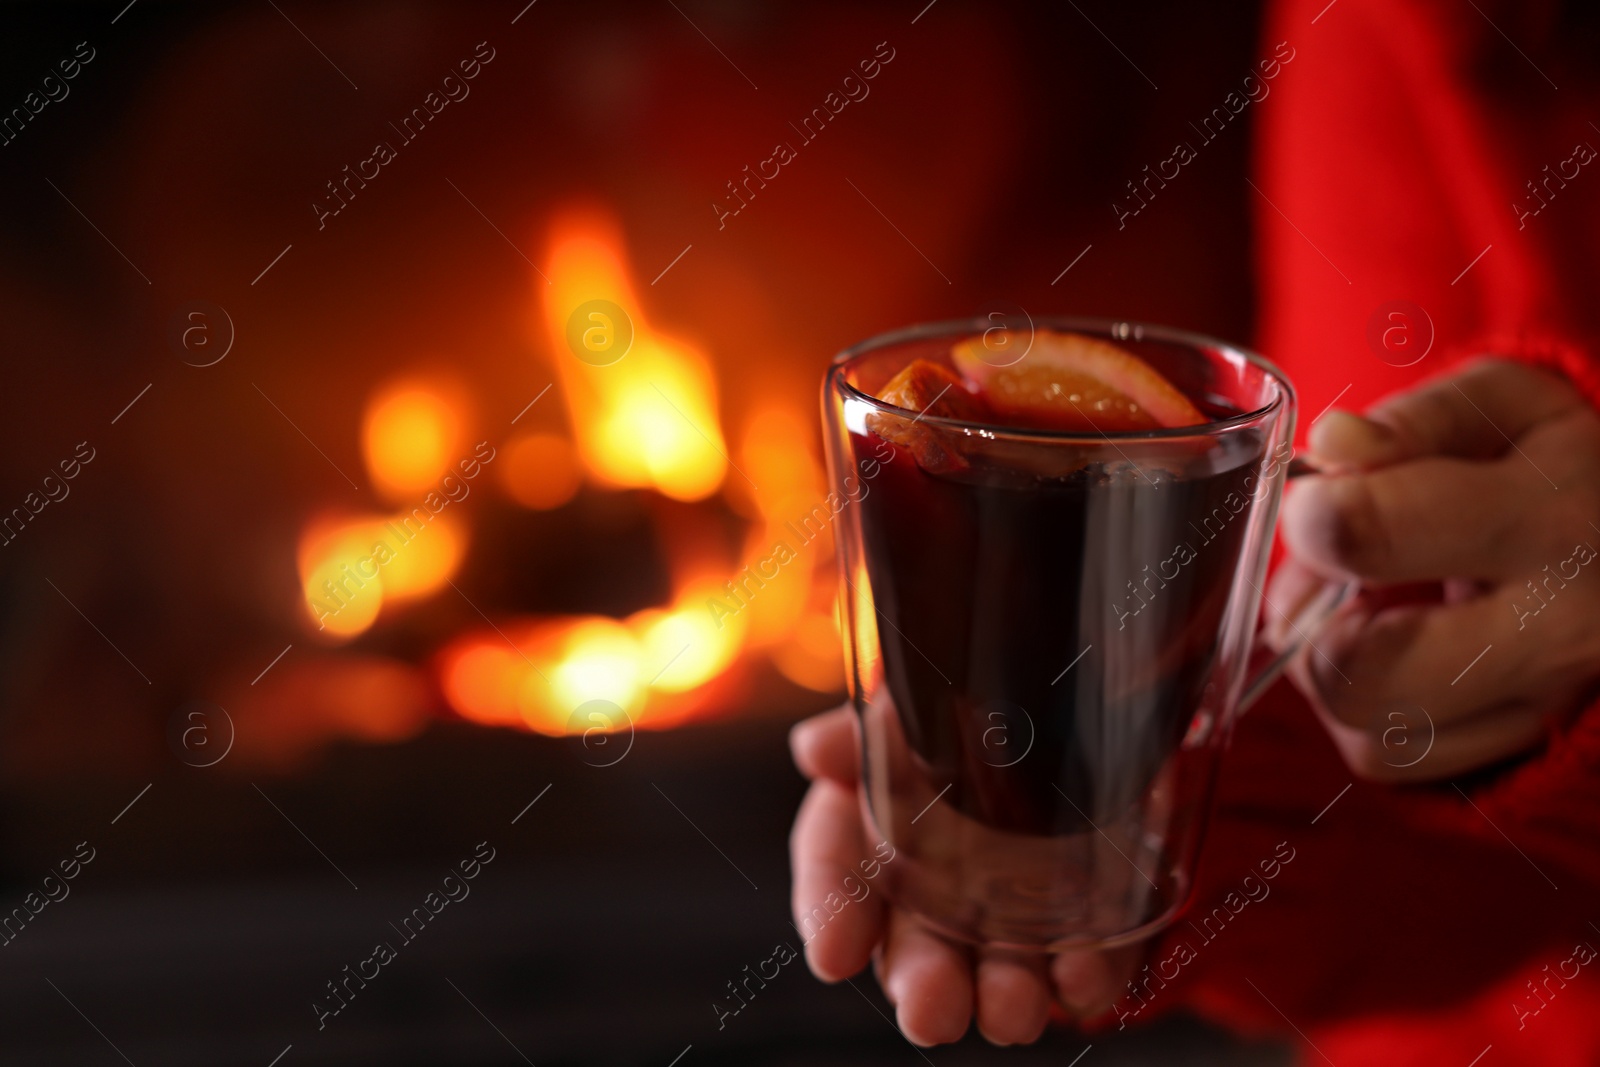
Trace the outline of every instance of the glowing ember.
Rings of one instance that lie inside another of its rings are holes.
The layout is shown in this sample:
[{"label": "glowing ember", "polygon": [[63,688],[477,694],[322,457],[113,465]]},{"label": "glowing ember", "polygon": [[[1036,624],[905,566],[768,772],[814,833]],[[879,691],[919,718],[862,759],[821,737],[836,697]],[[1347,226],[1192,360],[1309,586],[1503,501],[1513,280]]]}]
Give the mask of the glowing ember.
[{"label": "glowing ember", "polygon": [[[520,726],[555,737],[573,731],[572,717],[576,708],[590,701],[607,701],[625,715],[624,722],[637,718],[647,681],[640,644],[629,629],[617,620],[593,616],[504,624],[495,636],[473,635],[459,640],[443,652],[441,671],[446,698],[463,716],[488,724]],[[576,724],[577,733],[590,727],[588,723]]]},{"label": "glowing ember", "polygon": [[519,726],[524,724],[517,700],[524,674],[533,672],[517,651],[500,638],[491,636],[470,638],[446,651],[442,658],[442,684],[447,702],[463,716],[486,725]]},{"label": "glowing ember", "polygon": [[638,613],[628,620],[630,627],[640,637],[647,664],[656,664],[651,689],[670,692],[688,691],[703,685],[731,666],[739,652],[745,628],[741,622],[725,623],[719,629],[704,606],[707,597],[716,594],[721,583],[708,578],[689,583],[679,595],[670,611],[653,609]]},{"label": "glowing ember", "polygon": [[318,631],[331,640],[347,640],[365,631],[375,622],[383,603],[383,586],[378,567],[369,560],[374,538],[381,526],[381,519],[323,519],[312,522],[302,535],[298,556],[299,569],[307,614]]},{"label": "glowing ember", "polygon": [[580,620],[561,634],[557,660],[547,672],[548,684],[543,678],[527,679],[522,693],[524,717],[537,731],[555,733],[565,732],[572,710],[591,700],[605,700],[632,714],[641,706],[645,683],[641,648],[631,632],[616,620],[596,617]]},{"label": "glowing ember", "polygon": [[411,515],[403,514],[391,517],[329,518],[313,522],[302,535],[299,557],[299,567],[308,616],[323,635],[338,640],[348,639],[371,628],[384,606],[428,596],[444,586],[461,564],[468,540],[465,526],[450,515],[435,515],[423,529]]}]

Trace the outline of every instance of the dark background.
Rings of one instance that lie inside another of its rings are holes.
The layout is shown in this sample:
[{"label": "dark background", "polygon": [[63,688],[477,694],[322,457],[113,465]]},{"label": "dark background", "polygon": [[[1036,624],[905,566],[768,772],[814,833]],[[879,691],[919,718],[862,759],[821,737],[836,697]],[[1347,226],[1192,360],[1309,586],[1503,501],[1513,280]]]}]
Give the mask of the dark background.
[{"label": "dark background", "polygon": [[[341,649],[317,647],[297,614],[293,540],[307,514],[364,499],[330,469],[359,470],[359,408],[372,384],[417,361],[446,361],[470,383],[484,425],[502,425],[552,379],[551,359],[529,329],[530,254],[553,205],[585,199],[609,205],[623,220],[641,286],[688,243],[693,249],[648,291],[653,318],[699,339],[714,358],[729,422],[765,395],[811,395],[831,352],[883,328],[1005,307],[1161,321],[1248,342],[1253,312],[1247,173],[1251,109],[1122,231],[1110,204],[1249,72],[1260,52],[1253,4],[981,4],[572,4],[184,4],[116,1],[0,7],[0,109],[14,106],[83,40],[97,55],[0,155],[5,238],[0,243],[0,510],[12,507],[85,438],[98,457],[0,556],[0,903],[11,909],[83,840],[97,857],[0,955],[0,1063],[263,1063],[414,1063],[618,1064],[717,1063],[1067,1063],[1093,1041],[1087,1063],[1281,1063],[1180,1019],[1131,1038],[1056,1030],[1035,1050],[996,1052],[977,1038],[923,1055],[900,1039],[870,977],[824,988],[794,963],[720,1033],[711,1004],[727,983],[788,939],[786,831],[803,786],[784,749],[788,723],[836,701],[756,666],[720,696],[711,722],[639,735],[626,761],[600,769],[577,742],[469,725],[448,714],[427,671],[431,649],[485,612],[629,612],[660,600],[659,501],[587,488],[567,507],[533,515],[475,498],[483,533],[450,595]],[[897,53],[855,104],[722,231],[709,204],[883,40]],[[310,203],[482,40],[497,53],[456,102],[320,232]],[[310,1003],[483,840],[498,858],[321,1033]],[[181,762],[168,731],[184,702],[239,691],[288,642],[294,648],[247,704],[231,705],[238,752],[206,769]],[[225,306],[239,335],[227,360],[202,370],[181,363],[166,339],[175,310],[195,299]],[[341,701],[367,701],[373,729],[340,726]],[[548,402],[531,419],[560,432],[562,407]],[[261,397],[293,411],[303,439]]]}]

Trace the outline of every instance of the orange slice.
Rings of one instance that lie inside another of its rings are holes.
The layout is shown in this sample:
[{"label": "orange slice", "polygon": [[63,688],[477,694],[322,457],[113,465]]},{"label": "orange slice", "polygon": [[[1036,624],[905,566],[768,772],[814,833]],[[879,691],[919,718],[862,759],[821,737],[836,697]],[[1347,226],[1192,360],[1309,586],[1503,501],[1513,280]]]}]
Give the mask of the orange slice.
[{"label": "orange slice", "polygon": [[886,383],[878,395],[883,402],[908,410],[915,416],[928,415],[974,421],[982,419],[986,414],[983,403],[972,394],[972,386],[948,368],[930,361],[918,359],[910,363]]},{"label": "orange slice", "polygon": [[951,352],[956,367],[979,387],[980,394],[1001,420],[1037,428],[1115,432],[1201,425],[1208,420],[1186,396],[1144,360],[1108,342],[1079,334],[1039,330],[1024,358],[1009,366],[992,365],[979,337],[958,342]]},{"label": "orange slice", "polygon": [[891,379],[876,395],[879,400],[905,410],[905,417],[879,413],[868,415],[866,425],[879,437],[910,450],[924,469],[939,470],[960,465],[959,458],[940,441],[941,435],[921,417],[931,416],[973,421],[985,421],[992,418],[984,402],[972,393],[970,384],[948,368],[920,358],[911,362]]}]

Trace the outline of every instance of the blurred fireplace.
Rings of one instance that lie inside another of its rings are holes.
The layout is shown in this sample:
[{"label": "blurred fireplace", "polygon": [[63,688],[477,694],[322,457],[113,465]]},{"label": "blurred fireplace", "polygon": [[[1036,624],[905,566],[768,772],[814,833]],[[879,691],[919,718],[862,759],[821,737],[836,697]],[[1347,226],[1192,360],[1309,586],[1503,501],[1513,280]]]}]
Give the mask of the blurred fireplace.
[{"label": "blurred fireplace", "polygon": [[[527,288],[543,330],[532,341],[551,380],[502,426],[487,428],[468,387],[442,361],[378,383],[363,407],[361,435],[365,479],[389,509],[314,516],[301,534],[298,555],[309,637],[331,646],[382,645],[392,632],[417,632],[407,617],[436,610],[436,599],[458,599],[479,617],[422,652],[449,711],[471,721],[556,735],[662,728],[726,710],[766,665],[765,689],[778,677],[803,690],[827,694],[843,688],[830,531],[813,527],[781,571],[769,563],[774,545],[794,542],[793,521],[810,522],[827,495],[809,393],[767,395],[735,422],[720,411],[715,365],[700,348],[657,328],[639,291],[619,221],[600,207],[557,207]],[[542,553],[594,539],[610,550],[561,576],[540,565]],[[615,528],[596,532],[588,520],[605,515]],[[740,437],[727,441],[723,426],[741,422]],[[485,522],[504,528],[485,538]]]},{"label": "blurred fireplace", "polygon": [[[97,458],[3,550],[9,604],[3,768],[16,778],[168,766],[170,719],[192,699],[223,708],[241,728],[223,774],[296,767],[332,739],[392,743],[446,718],[554,735],[654,729],[744,711],[788,716],[836,698],[842,687],[830,535],[805,526],[826,494],[816,424],[816,384],[831,352],[887,327],[1008,307],[1148,318],[1245,338],[1251,309],[1243,174],[1249,130],[1231,128],[1136,227],[1116,228],[1120,187],[1184,122],[1184,98],[1209,99],[1252,54],[1253,11],[1164,8],[1154,37],[1143,19],[1106,11],[1102,29],[1145,34],[1147,49],[1188,81],[1179,94],[1155,93],[1071,11],[939,9],[917,20],[847,6],[528,8],[514,23],[492,4],[285,10],[145,4],[96,38],[70,12],[39,7],[13,46],[20,70],[70,36],[89,35],[97,57],[25,132],[29,163],[0,176],[11,201],[32,206],[5,250],[6,308],[17,348],[51,355],[17,365],[0,424],[5,499],[21,499],[82,440]],[[794,139],[797,155],[729,215],[729,183]],[[329,207],[329,178],[403,135],[398,152]],[[419,133],[399,121],[436,89],[448,95]],[[787,132],[839,89],[825,128]]]}]

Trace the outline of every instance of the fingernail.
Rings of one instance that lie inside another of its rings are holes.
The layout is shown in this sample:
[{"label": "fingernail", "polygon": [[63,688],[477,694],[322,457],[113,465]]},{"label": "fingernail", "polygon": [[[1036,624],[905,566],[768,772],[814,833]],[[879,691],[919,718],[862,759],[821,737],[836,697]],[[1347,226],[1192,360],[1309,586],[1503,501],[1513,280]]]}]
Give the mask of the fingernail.
[{"label": "fingernail", "polygon": [[788,735],[788,744],[791,758],[802,773],[810,777],[810,773],[803,763],[805,749],[808,747],[805,735],[809,732],[810,720],[803,720],[792,727]]},{"label": "fingernail", "polygon": [[1061,997],[1061,1005],[1074,1020],[1085,1020],[1091,1017],[1090,1012],[1091,1005],[1063,997]]},{"label": "fingernail", "polygon": [[886,968],[880,968],[878,977],[881,990],[890,1004],[896,1007],[897,1011],[902,1007],[900,984],[893,973],[886,973]]},{"label": "fingernail", "polygon": [[978,1030],[983,1039],[992,1045],[998,1047],[1007,1047],[1017,1043],[1008,1038],[994,1035],[988,1031],[980,1020],[977,1024]]}]

